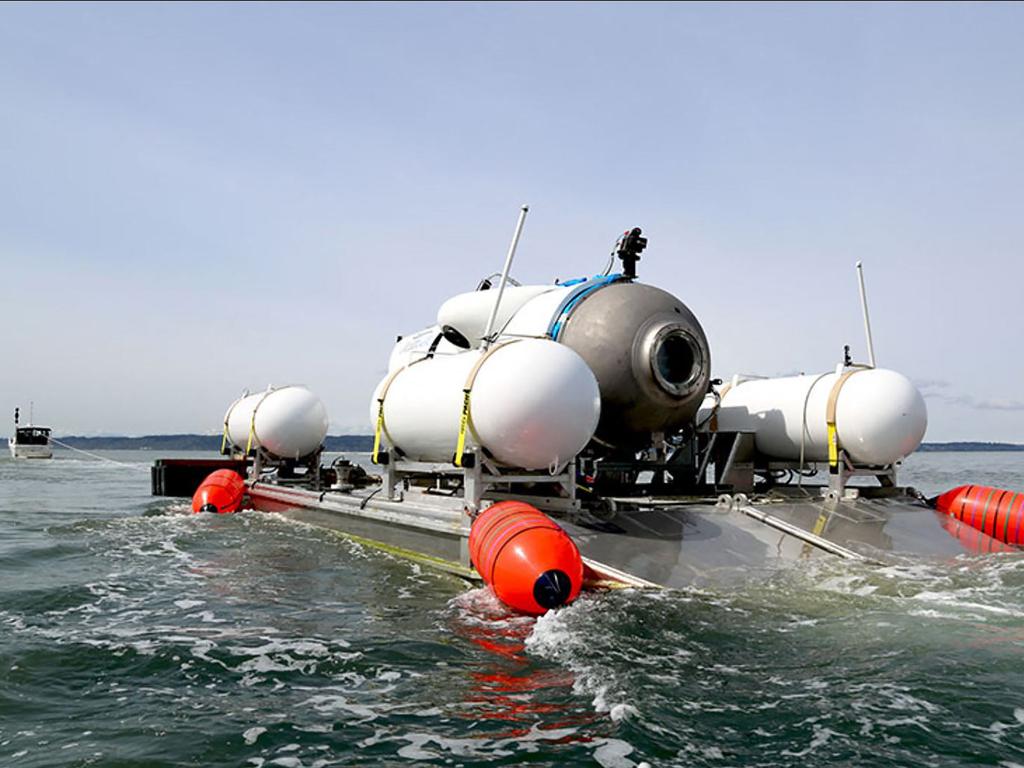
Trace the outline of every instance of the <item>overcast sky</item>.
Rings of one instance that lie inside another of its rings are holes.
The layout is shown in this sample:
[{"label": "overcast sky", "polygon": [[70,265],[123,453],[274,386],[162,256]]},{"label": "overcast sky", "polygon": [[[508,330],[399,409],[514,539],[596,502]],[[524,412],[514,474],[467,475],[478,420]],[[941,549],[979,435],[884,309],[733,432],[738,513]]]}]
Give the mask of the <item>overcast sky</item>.
[{"label": "overcast sky", "polygon": [[1024,5],[1012,5],[299,5],[175,5],[1,5],[0,10],[0,261],[3,295],[0,407],[35,404],[36,420],[74,434],[218,432],[224,409],[242,389],[291,382],[308,384],[326,402],[334,432],[367,431],[368,401],[396,336],[430,324],[442,299],[500,268],[520,203],[532,205],[514,271],[519,280],[543,282],[599,271],[618,233],[640,225],[651,240],[639,266],[640,278],[674,292],[697,313],[710,339],[715,374],[817,372],[834,367],[846,342],[865,359],[854,263],[865,263],[878,362],[910,375],[928,396],[930,440],[1024,440],[1024,265]]}]

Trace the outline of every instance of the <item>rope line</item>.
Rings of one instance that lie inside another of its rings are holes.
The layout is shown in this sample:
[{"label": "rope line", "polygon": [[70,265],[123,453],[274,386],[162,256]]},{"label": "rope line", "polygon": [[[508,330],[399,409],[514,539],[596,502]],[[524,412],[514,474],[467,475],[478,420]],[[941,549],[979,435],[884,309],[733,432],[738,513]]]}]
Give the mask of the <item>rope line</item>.
[{"label": "rope line", "polygon": [[88,456],[97,460],[106,462],[121,466],[149,471],[149,467],[140,467],[136,464],[119,461],[95,454],[85,450],[77,448],[61,441],[51,436],[49,441],[66,449]]}]

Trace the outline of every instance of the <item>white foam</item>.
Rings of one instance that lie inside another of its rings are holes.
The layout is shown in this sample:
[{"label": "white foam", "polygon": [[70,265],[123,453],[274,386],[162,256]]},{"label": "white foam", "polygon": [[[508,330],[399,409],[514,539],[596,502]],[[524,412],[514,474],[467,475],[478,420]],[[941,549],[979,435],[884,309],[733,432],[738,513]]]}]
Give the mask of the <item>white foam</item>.
[{"label": "white foam", "polygon": [[294,659],[286,654],[282,654],[276,657],[264,656],[257,656],[235,667],[233,671],[245,673],[262,673],[298,671],[308,674],[316,670],[315,662],[304,660]]},{"label": "white foam", "polygon": [[638,714],[638,710],[632,705],[624,703],[618,703],[609,708],[609,716],[612,721],[618,723],[630,719]]},{"label": "white foam", "polygon": [[604,739],[593,753],[594,760],[603,768],[635,768],[636,763],[626,757],[634,751],[634,747],[626,742],[618,739]]},{"label": "white foam", "polygon": [[525,640],[525,646],[528,652],[560,663],[573,673],[573,691],[578,695],[590,695],[592,708],[599,713],[606,713],[614,723],[637,715],[638,710],[609,671],[586,660],[586,647],[588,643],[588,630],[578,630],[576,626],[591,627],[595,621],[607,622],[607,616],[591,616],[595,611],[600,612],[602,607],[599,601],[582,598],[569,606],[555,611],[550,611],[537,619],[532,630]]},{"label": "white foam", "polygon": [[834,731],[817,723],[812,724],[813,735],[806,749],[799,751],[782,750],[781,754],[789,756],[799,757],[803,757],[814,752],[829,741],[832,736],[842,736],[839,732]]},{"label": "white foam", "polygon": [[250,728],[243,732],[243,738],[246,745],[254,745],[260,735],[266,732],[266,728],[257,726]]},{"label": "white foam", "polygon": [[430,760],[440,758],[441,754],[437,752],[424,749],[424,745],[430,743],[434,738],[428,734],[409,734],[403,737],[410,740],[410,744],[399,749],[397,754],[404,758],[412,760],[419,760],[423,759]]},{"label": "white foam", "polygon": [[[329,649],[321,642],[305,639],[294,640],[263,638],[266,642],[262,645],[254,647],[232,646],[227,649],[234,654],[244,656],[265,656],[277,653],[292,653],[305,654],[317,657],[323,657],[329,655]],[[349,646],[344,641],[339,641],[339,645]]]},{"label": "white foam", "polygon": [[1024,616],[1024,612],[1017,611],[1000,606],[965,600],[965,595],[976,594],[977,590],[966,589],[958,591],[944,591],[940,592],[925,590],[914,595],[912,599],[927,602],[931,602],[942,605],[955,607],[964,610],[976,610],[1004,616],[1019,617]]},{"label": "white foam", "polygon": [[348,713],[356,718],[356,724],[375,721],[379,716],[376,710],[372,707],[351,702],[347,696],[342,695],[320,694],[305,700],[302,705],[310,707],[322,714]]},{"label": "white foam", "polygon": [[460,593],[450,600],[449,604],[458,611],[458,618],[461,623],[473,626],[480,626],[488,629],[511,628],[520,628],[527,629],[533,626],[535,618],[516,613],[500,602],[488,587],[481,587]]}]

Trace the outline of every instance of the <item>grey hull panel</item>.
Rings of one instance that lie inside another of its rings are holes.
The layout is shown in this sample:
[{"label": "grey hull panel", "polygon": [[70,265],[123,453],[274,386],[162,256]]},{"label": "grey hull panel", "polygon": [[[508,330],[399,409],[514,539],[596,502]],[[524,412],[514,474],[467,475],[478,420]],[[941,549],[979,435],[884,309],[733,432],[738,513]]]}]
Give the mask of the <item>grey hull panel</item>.
[{"label": "grey hull panel", "polygon": [[[559,522],[578,544],[583,556],[600,571],[600,565],[657,585],[676,588],[745,580],[795,562],[838,556],[878,563],[890,563],[922,558],[947,559],[962,554],[987,538],[972,530],[970,542],[944,525],[947,520],[922,503],[908,497],[839,501],[786,497],[724,505],[707,502],[657,500],[660,505],[620,510],[608,520],[559,518]],[[403,501],[387,501],[367,492],[316,492],[261,483],[249,490],[258,508],[284,512],[290,517],[375,542],[405,555],[424,558],[445,569],[467,575],[469,521],[458,499],[429,497],[421,494]]]},{"label": "grey hull panel", "polygon": [[812,532],[818,524],[822,526],[821,536],[870,557],[885,560],[898,559],[902,556],[925,557],[951,557],[965,552],[964,545],[942,525],[944,517],[922,503],[909,499],[880,499],[840,503],[812,502],[779,504],[778,508],[768,506],[772,513]]},{"label": "grey hull panel", "polygon": [[759,513],[798,529],[792,534],[754,518],[742,508],[718,508],[711,504],[621,512],[608,522],[574,523],[560,521],[579,546],[584,556],[665,586],[681,587],[743,580],[791,562],[837,555],[822,548],[830,543],[848,551],[846,556],[881,563],[898,562],[908,558],[948,558],[965,553],[965,545],[943,527],[941,518],[934,511],[909,499],[845,502],[830,505],[816,501],[772,503],[748,507],[751,513]]},{"label": "grey hull panel", "polygon": [[467,551],[468,521],[460,509],[433,508],[411,503],[381,501],[373,498],[371,494],[357,495],[346,493],[319,493],[297,488],[284,488],[262,483],[249,488],[250,497],[258,509],[277,512],[297,521],[333,530],[393,552],[463,576],[470,576]]}]

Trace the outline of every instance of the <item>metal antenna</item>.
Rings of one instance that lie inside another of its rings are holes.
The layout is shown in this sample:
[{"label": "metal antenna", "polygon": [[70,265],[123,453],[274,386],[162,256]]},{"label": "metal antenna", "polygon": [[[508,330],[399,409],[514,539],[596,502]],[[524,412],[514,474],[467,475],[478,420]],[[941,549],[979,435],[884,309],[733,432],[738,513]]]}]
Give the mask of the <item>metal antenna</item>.
[{"label": "metal antenna", "polygon": [[876,368],[876,363],[867,301],[862,262],[857,260],[856,269],[858,274],[860,297],[864,324],[867,344],[867,348],[869,363],[872,368]]},{"label": "metal antenna", "polygon": [[486,350],[492,342],[491,336],[494,326],[515,253],[529,207],[524,204],[521,209],[512,240],[509,247],[500,280],[496,296],[483,338],[482,349]]}]

